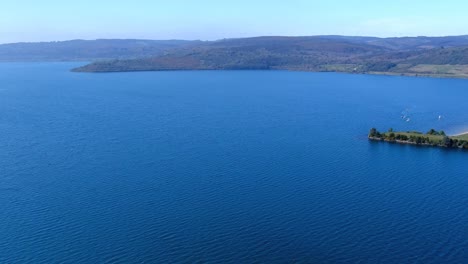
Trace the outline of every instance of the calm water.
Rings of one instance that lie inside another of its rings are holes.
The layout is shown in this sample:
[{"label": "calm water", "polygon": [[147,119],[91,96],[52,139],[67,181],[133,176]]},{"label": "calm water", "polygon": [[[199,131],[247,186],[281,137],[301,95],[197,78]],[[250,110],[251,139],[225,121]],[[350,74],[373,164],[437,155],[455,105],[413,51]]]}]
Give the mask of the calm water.
[{"label": "calm water", "polygon": [[353,263],[468,263],[468,152],[367,142],[366,135],[370,128],[405,130],[437,128],[452,133],[468,130],[468,80],[460,80],[287,72],[162,72],[95,74],[80,74],[67,71],[78,64],[62,63],[0,64],[0,263],[179,263],[258,262]]}]

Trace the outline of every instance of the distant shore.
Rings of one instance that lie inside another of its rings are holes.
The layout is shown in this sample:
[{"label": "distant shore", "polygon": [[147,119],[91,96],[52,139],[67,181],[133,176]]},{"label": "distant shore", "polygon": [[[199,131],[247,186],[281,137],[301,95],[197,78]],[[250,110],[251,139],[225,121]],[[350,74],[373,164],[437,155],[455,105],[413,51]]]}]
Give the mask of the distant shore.
[{"label": "distant shore", "polygon": [[405,73],[385,72],[367,72],[362,74],[376,75],[395,76],[413,77],[430,78],[434,78],[453,79],[468,79],[468,74],[440,74],[420,73]]},{"label": "distant shore", "polygon": [[76,68],[70,70],[73,72],[84,73],[107,73],[130,72],[150,72],[173,71],[231,71],[235,70],[244,71],[242,70],[251,71],[256,71],[260,70],[265,71],[281,71],[302,72],[325,73],[340,73],[344,74],[367,75],[397,76],[409,77],[432,78],[455,79],[468,79],[468,74],[464,75],[440,74],[419,74],[415,73],[377,72],[364,72],[342,71],[312,70],[308,69],[288,68],[239,68],[232,69],[226,68],[217,68],[219,69],[211,68],[159,68],[155,69],[127,68],[109,68],[97,66],[96,62]]}]

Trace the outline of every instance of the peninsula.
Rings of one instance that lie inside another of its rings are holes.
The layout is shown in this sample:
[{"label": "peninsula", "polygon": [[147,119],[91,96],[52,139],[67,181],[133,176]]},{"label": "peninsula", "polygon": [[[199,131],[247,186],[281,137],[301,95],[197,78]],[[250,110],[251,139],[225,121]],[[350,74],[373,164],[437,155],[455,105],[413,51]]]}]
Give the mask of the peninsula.
[{"label": "peninsula", "polygon": [[441,147],[448,148],[468,149],[468,133],[455,136],[447,136],[444,131],[437,131],[433,129],[430,130],[425,134],[421,132],[415,131],[399,132],[395,132],[391,129],[384,133],[379,132],[377,129],[373,128],[370,131],[368,136],[369,140],[378,141],[399,143],[400,144],[405,144],[427,146]]}]

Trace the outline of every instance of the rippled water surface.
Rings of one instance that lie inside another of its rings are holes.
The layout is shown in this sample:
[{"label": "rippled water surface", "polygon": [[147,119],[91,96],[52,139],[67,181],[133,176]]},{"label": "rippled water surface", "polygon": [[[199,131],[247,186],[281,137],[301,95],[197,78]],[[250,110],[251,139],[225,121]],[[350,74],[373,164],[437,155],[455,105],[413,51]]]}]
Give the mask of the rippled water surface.
[{"label": "rippled water surface", "polygon": [[0,263],[178,263],[260,262],[275,263],[468,263],[468,152],[367,142],[366,133],[374,126],[381,130],[441,129],[453,134],[468,130],[468,80],[460,80],[354,75],[322,73],[244,71],[232,72],[157,72],[94,74],[81,74],[68,72],[77,63],[2,63],[0,69]]}]

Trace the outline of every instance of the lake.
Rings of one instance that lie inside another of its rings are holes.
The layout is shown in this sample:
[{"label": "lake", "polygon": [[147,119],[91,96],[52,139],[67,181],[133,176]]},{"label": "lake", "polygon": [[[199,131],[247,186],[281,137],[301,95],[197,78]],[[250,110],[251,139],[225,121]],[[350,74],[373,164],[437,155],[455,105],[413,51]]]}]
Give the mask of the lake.
[{"label": "lake", "polygon": [[366,137],[370,128],[402,130],[444,130],[449,134],[468,131],[468,80],[271,71],[227,71],[149,72],[94,74],[68,72],[81,63],[0,63],[0,263],[7,263],[286,263],[467,263],[468,256],[468,151],[369,142]]}]

